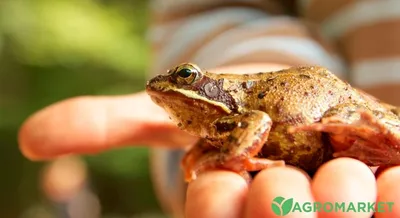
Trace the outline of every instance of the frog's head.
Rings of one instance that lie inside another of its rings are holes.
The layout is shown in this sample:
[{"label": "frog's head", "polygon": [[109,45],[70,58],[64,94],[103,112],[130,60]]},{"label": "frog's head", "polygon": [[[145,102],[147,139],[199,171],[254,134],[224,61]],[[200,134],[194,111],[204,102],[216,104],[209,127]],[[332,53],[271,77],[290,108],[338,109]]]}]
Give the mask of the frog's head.
[{"label": "frog's head", "polygon": [[231,95],[223,89],[223,78],[220,78],[214,74],[206,72],[202,72],[198,66],[190,63],[185,63],[168,70],[167,74],[159,75],[148,81],[146,88],[147,92],[155,103],[165,109],[173,121],[177,123],[181,128],[191,133],[198,135],[205,136],[207,133],[208,124],[217,118],[235,111],[237,107],[235,102]]}]

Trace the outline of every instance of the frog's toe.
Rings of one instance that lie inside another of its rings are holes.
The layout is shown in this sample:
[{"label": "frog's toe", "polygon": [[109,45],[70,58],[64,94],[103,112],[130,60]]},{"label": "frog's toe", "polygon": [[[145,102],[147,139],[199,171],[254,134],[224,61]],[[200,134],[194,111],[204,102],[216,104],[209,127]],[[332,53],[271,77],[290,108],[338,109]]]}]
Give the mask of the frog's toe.
[{"label": "frog's toe", "polygon": [[198,175],[205,171],[215,168],[217,168],[217,162],[213,155],[208,155],[200,158],[194,159],[190,162],[186,162],[182,163],[182,169],[183,167],[185,181],[189,183],[190,182],[197,179]]},{"label": "frog's toe", "polygon": [[197,178],[197,174],[195,172],[194,167],[195,163],[183,162],[181,162],[181,167],[183,171],[184,175],[184,179],[186,182],[190,182],[196,179]]}]

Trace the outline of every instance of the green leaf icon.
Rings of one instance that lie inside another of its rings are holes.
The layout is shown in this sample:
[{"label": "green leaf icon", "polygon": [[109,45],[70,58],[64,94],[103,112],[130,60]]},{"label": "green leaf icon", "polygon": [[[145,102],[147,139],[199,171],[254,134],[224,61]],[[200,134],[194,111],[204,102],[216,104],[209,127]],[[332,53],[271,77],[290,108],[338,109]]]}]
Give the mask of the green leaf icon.
[{"label": "green leaf icon", "polygon": [[287,199],[284,198],[280,196],[274,199],[271,206],[274,213],[279,216],[284,216],[288,214],[291,210],[293,205],[293,198]]}]

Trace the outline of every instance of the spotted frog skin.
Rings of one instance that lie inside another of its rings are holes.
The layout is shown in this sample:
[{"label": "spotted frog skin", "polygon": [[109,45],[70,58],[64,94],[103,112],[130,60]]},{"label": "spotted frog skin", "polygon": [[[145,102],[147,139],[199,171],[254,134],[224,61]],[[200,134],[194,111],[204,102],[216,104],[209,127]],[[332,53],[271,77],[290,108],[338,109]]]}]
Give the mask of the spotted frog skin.
[{"label": "spotted frog skin", "polygon": [[196,64],[184,63],[173,68],[163,75],[159,75],[148,81],[146,88],[147,92],[155,103],[164,108],[171,118],[182,130],[201,138],[186,154],[182,161],[186,181],[191,182],[202,172],[215,169],[223,169],[236,172],[249,181],[251,178],[249,172],[256,171],[271,167],[293,165],[302,169],[311,174],[315,172],[320,165],[335,157],[348,157],[355,158],[370,166],[393,165],[400,164],[400,125],[399,108],[382,102],[367,94],[352,87],[324,68],[320,67],[305,67],[291,68],[274,72],[264,72],[253,74],[221,74],[203,71]]}]

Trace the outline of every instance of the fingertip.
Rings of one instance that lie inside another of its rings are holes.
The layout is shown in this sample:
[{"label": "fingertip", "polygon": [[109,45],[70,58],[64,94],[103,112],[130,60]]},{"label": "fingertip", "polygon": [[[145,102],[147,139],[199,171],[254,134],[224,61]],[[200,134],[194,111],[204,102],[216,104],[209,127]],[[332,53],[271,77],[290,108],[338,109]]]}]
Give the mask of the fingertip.
[{"label": "fingertip", "polygon": [[237,218],[241,217],[243,204],[247,193],[248,186],[246,182],[242,177],[235,173],[227,171],[211,171],[201,175],[195,180],[190,183],[188,187],[185,209],[185,217],[190,218],[204,217],[233,218]]},{"label": "fingertip", "polygon": [[[359,161],[351,158],[339,158],[330,161],[321,166],[313,178],[312,187],[316,201],[323,203],[328,202],[334,204],[344,202],[347,206],[352,203],[357,205],[359,201],[366,204],[375,202],[377,194],[377,189],[374,175],[370,169],[366,165]],[[373,212],[367,209],[364,211],[355,211],[343,212],[339,210],[338,212],[321,210],[320,215],[324,217],[336,217],[340,216],[353,217],[370,217]],[[331,207],[327,209],[330,210]]]},{"label": "fingertip", "polygon": [[17,138],[19,149],[22,154],[22,155],[31,160],[36,161],[43,160],[43,157],[41,157],[37,155],[28,148],[30,147],[29,145],[33,143],[31,142],[30,141],[31,137],[29,135],[29,131],[27,130],[26,121],[20,128],[18,133]]},{"label": "fingertip", "polygon": [[395,166],[389,165],[385,165],[381,166],[377,167],[377,168],[374,172],[376,179],[384,172],[389,169],[393,168]]},{"label": "fingertip", "polygon": [[103,146],[105,121],[104,110],[96,110],[101,104],[102,99],[94,97],[75,97],[48,106],[30,116],[22,125],[18,134],[19,147],[23,155],[32,160],[46,160],[72,153],[89,153],[99,150]]},{"label": "fingertip", "polygon": [[275,167],[261,171],[255,178],[251,185],[247,198],[245,213],[245,217],[279,217],[279,215],[274,212],[272,204],[277,197],[281,197],[287,200],[293,198],[293,207],[285,217],[316,217],[315,213],[306,209],[302,211],[297,211],[293,209],[295,204],[302,205],[310,205],[314,202],[311,190],[308,176],[303,172],[293,167],[287,166],[285,167]]},{"label": "fingertip", "polygon": [[378,201],[377,209],[381,210],[375,213],[375,217],[379,218],[396,217],[400,217],[400,205],[396,204],[397,203],[400,195],[400,186],[398,185],[400,180],[400,165],[395,167],[387,168],[379,175],[377,180],[378,194],[377,203]]},{"label": "fingertip", "polygon": [[[46,160],[50,158],[46,155],[40,154],[40,146],[36,146],[41,142],[46,145],[46,138],[44,134],[42,134],[44,127],[41,121],[45,121],[46,117],[43,116],[43,112],[50,111],[54,108],[55,105],[50,105],[31,115],[24,121],[20,128],[18,132],[17,138],[19,149],[24,156],[29,159],[35,161]],[[48,152],[43,152],[46,153]]]},{"label": "fingertip", "polygon": [[142,145],[172,147],[183,147],[191,144],[197,140],[197,138],[188,134],[184,134],[171,122],[169,122],[168,117],[162,109],[154,104],[146,94],[142,92],[130,95],[106,97],[102,96],[84,96],[67,99],[44,108],[32,115],[23,123],[18,134],[18,140],[20,149],[23,155],[32,160],[46,160],[65,155],[72,154],[94,154],[112,148],[133,145]]}]

